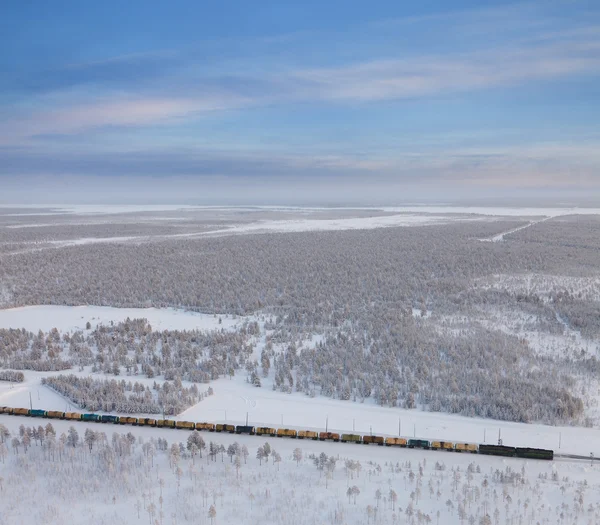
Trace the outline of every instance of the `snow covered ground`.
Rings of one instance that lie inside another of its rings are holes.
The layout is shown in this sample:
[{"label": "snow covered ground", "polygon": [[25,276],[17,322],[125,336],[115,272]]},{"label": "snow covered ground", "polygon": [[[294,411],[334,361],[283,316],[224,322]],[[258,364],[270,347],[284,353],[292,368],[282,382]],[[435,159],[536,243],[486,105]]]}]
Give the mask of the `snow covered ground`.
[{"label": "snow covered ground", "polygon": [[99,306],[68,306],[38,305],[0,310],[0,328],[24,328],[29,331],[35,332],[39,330],[46,331],[56,328],[61,332],[68,332],[76,330],[85,330],[87,321],[94,328],[99,324],[119,323],[128,319],[147,318],[153,330],[192,330],[231,329],[242,323],[244,319],[240,317],[234,318],[230,316],[218,316],[169,308],[162,309],[152,308],[118,308]]},{"label": "snow covered ground", "polygon": [[[32,441],[29,451],[11,446],[11,438],[19,435],[19,427],[48,422],[41,420],[0,415],[0,425],[5,425],[12,434],[0,450],[0,524],[62,524],[187,524],[235,523],[240,524],[366,524],[435,523],[440,524],[487,523],[557,523],[597,523],[600,518],[600,465],[586,461],[539,461],[370,446],[207,433],[201,434],[208,448],[192,460],[186,448],[189,431],[53,421],[57,444],[41,446]],[[240,453],[236,462],[225,453],[208,457],[209,441],[226,448],[238,442]],[[266,442],[281,456],[281,462],[259,461],[256,450]],[[96,440],[91,452],[83,441],[85,429],[106,434],[106,443]],[[323,454],[336,460],[334,468],[319,470],[310,457]],[[78,447],[61,444],[61,437],[73,425],[79,436]],[[124,445],[113,433],[130,433],[137,441],[131,446]],[[167,451],[156,450],[158,438],[168,440]],[[172,453],[172,445],[181,442],[185,450]],[[300,449],[302,458],[294,460],[294,449]],[[246,460],[241,452],[244,445],[249,453]],[[211,521],[211,505],[215,512]]]}]

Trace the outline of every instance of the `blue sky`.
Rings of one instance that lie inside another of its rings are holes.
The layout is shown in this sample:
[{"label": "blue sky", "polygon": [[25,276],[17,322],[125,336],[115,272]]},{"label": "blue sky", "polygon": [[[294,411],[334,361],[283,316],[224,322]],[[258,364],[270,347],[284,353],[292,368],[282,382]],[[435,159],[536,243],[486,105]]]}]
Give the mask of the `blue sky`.
[{"label": "blue sky", "polygon": [[567,0],[528,1],[312,2],[66,2],[2,2],[0,14],[0,202],[119,202],[396,204],[401,202],[511,199],[580,202],[600,197],[600,2]]}]

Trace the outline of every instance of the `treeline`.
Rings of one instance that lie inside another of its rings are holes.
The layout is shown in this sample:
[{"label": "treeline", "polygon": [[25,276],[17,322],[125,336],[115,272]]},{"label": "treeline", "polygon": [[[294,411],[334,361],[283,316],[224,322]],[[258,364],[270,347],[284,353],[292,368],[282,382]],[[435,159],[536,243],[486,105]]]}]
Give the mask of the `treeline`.
[{"label": "treeline", "polygon": [[196,404],[212,393],[212,388],[204,392],[200,392],[195,384],[188,388],[184,387],[179,379],[172,382],[166,381],[160,385],[155,382],[153,386],[154,394],[150,388],[137,382],[133,383],[122,380],[102,380],[89,377],[79,377],[72,374],[43,378],[42,383],[65,397],[82,409],[92,412],[97,411],[127,413],[140,413],[174,415],[179,413]]},{"label": "treeline", "polygon": [[21,372],[9,370],[0,370],[0,381],[17,382],[23,382],[25,378],[24,374]]}]

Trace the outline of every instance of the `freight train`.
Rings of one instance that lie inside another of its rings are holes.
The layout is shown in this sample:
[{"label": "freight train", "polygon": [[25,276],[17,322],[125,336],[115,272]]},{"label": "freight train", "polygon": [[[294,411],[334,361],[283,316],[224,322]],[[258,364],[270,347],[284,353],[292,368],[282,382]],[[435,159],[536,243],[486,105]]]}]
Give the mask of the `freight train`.
[{"label": "freight train", "polygon": [[257,427],[246,425],[219,424],[161,419],[145,418],[72,412],[33,410],[22,408],[0,407],[0,414],[4,414],[67,420],[74,420],[125,425],[158,427],[253,435],[276,437],[280,438],[307,439],[369,445],[374,444],[382,446],[432,450],[440,450],[499,456],[551,460],[555,457],[553,450],[495,445],[467,443],[457,443],[446,441],[432,441],[421,439],[407,439],[399,437],[387,437],[374,435],[342,434],[326,431],[318,432],[309,430],[279,429],[268,427]]}]

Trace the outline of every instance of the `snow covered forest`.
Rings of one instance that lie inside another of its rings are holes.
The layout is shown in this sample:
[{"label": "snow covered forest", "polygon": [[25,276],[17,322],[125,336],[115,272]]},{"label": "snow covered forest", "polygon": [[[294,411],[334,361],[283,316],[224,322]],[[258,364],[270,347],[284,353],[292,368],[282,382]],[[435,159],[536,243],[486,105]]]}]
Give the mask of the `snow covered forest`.
[{"label": "snow covered forest", "polygon": [[[513,421],[590,424],[596,416],[599,366],[595,339],[600,331],[597,253],[600,246],[600,220],[595,215],[555,217],[506,235],[501,242],[480,242],[529,223],[520,218],[478,218],[441,224],[365,230],[218,236],[199,239],[167,238],[139,243],[121,242],[22,250],[40,230],[53,232],[57,227],[8,228],[11,241],[4,241],[0,272],[0,299],[4,307],[51,303],[184,308],[219,315],[245,315],[254,320],[235,330],[159,332],[142,320],[71,333],[28,333],[23,330],[1,330],[0,363],[11,370],[61,371],[76,367],[92,367],[90,371],[202,382],[241,372],[256,386],[267,376],[274,389],[360,402],[370,398],[381,405],[439,411]],[[155,234],[175,226],[161,222]],[[548,336],[542,343],[529,336],[534,333]],[[184,230],[188,232],[194,221],[186,220]]]},{"label": "snow covered forest", "polygon": [[[598,476],[589,477],[590,463],[552,463],[429,452],[404,451],[391,455],[381,448],[336,448],[331,444],[283,441],[261,442],[254,438],[162,430],[158,436],[138,428],[127,433],[109,432],[105,426],[71,425],[67,422],[35,426],[18,425],[19,418],[0,425],[0,494],[4,503],[0,524],[19,524],[23,519],[41,523],[154,524],[280,523],[299,524],[448,524],[571,523],[594,524],[600,520]],[[38,487],[47,491],[47,498],[40,504]]]}]

